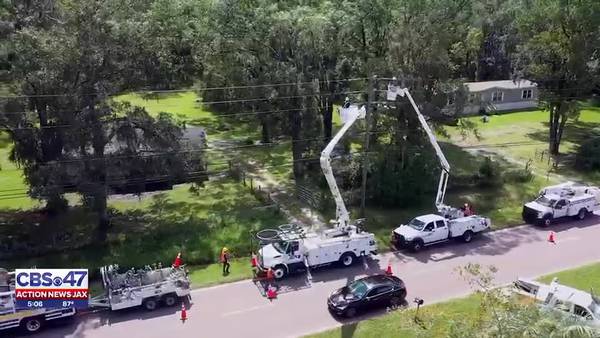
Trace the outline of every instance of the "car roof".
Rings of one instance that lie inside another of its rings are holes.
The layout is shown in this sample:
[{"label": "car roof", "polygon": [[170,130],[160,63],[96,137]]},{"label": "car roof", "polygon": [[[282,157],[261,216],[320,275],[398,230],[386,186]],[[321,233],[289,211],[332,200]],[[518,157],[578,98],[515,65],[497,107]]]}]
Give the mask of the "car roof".
[{"label": "car roof", "polygon": [[399,282],[402,283],[400,279],[396,277],[392,277],[384,275],[374,275],[372,276],[368,276],[361,279],[359,280],[367,284],[369,288],[371,288],[375,286],[386,285],[395,285],[399,283]]}]

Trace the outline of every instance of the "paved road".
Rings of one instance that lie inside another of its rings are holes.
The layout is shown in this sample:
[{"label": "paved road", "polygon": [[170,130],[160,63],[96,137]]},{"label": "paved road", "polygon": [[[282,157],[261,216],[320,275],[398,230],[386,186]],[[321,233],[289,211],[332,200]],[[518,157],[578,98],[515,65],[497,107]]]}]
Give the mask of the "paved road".
[{"label": "paved road", "polygon": [[[600,238],[600,217],[596,216],[581,222],[571,222],[553,226],[557,240],[556,245],[547,242],[548,231],[528,226],[488,233],[467,244],[453,243],[429,248],[418,254],[388,253],[349,269],[332,269],[314,272],[311,284],[306,277],[298,278],[282,283],[281,287],[290,289],[272,303],[262,297],[257,288],[252,282],[246,281],[193,291],[191,306],[188,311],[188,321],[182,324],[177,309],[162,309],[149,313],[141,310],[81,316],[75,323],[65,326],[53,327],[36,336],[43,337],[112,338],[117,337],[253,337],[268,338],[295,337],[341,325],[345,321],[333,318],[326,309],[326,298],[331,291],[362,275],[377,273],[391,261],[394,273],[406,281],[408,292],[408,299],[417,296],[430,303],[470,293],[469,286],[456,274],[455,269],[469,262],[495,265],[499,270],[495,280],[499,283],[509,283],[517,277],[533,277],[600,260],[598,245]],[[351,331],[353,326],[349,325],[347,329]]]}]

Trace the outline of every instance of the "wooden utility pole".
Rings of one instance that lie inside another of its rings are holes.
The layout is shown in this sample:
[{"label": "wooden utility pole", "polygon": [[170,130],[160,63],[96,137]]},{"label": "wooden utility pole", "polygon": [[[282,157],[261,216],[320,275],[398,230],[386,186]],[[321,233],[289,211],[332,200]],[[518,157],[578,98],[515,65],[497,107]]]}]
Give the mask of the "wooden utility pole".
[{"label": "wooden utility pole", "polygon": [[377,79],[377,76],[373,75],[369,80],[368,85],[368,94],[366,111],[365,122],[365,128],[364,143],[362,165],[362,174],[361,197],[360,215],[362,219],[365,217],[366,195],[366,187],[368,171],[368,155],[370,135],[370,129],[371,117],[374,105],[375,97],[375,91]]}]

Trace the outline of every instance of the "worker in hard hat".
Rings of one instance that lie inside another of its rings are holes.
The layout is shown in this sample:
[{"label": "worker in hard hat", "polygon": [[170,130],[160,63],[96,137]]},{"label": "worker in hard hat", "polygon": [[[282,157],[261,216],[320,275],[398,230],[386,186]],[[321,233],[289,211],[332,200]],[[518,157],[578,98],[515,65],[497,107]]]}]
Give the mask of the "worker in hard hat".
[{"label": "worker in hard hat", "polygon": [[183,261],[181,257],[181,252],[179,252],[176,257],[172,265],[173,268],[178,268],[182,266],[183,265]]},{"label": "worker in hard hat", "polygon": [[465,203],[464,206],[464,217],[473,215],[473,212],[469,204],[467,203]]},{"label": "worker in hard hat", "polygon": [[223,275],[227,275],[231,272],[229,271],[230,267],[230,254],[228,248],[224,247],[222,248],[220,259],[223,266]]}]

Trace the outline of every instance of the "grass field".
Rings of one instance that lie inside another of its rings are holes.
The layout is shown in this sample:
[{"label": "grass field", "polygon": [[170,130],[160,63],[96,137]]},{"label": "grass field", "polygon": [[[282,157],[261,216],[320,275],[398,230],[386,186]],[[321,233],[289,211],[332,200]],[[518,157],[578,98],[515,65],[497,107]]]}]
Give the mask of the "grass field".
[{"label": "grass field", "polygon": [[[450,127],[446,128],[451,136],[450,141],[463,147],[476,147],[500,154],[510,160],[524,164],[530,160],[534,170],[543,177],[552,169],[552,163],[548,161],[547,151],[548,129],[548,112],[539,110],[498,115],[492,115],[488,123],[483,123],[480,116],[467,118],[475,123],[481,137],[477,139],[473,134],[463,139],[457,128]],[[600,135],[600,108],[587,106],[582,109],[581,114],[578,120],[571,120],[566,124],[560,149],[563,161],[568,161],[568,155],[574,153],[581,142],[595,135]],[[600,184],[600,173],[583,173],[575,171],[570,165],[559,166],[559,169],[553,172],[569,178],[587,180],[591,183]]]},{"label": "grass field", "polygon": [[[414,323],[415,309],[400,310],[380,317],[352,324],[348,324],[338,328],[313,335],[306,336],[312,338],[378,338],[382,337],[397,338],[430,337],[447,337],[452,322],[474,323],[480,310],[480,297],[475,294],[467,297],[456,299],[441,303],[425,306],[419,311],[419,318],[424,322],[424,327]],[[591,286],[596,290],[600,287],[600,263],[588,265],[538,278],[541,282],[549,283],[553,277],[557,276],[562,284],[568,285],[588,292]]]}]

